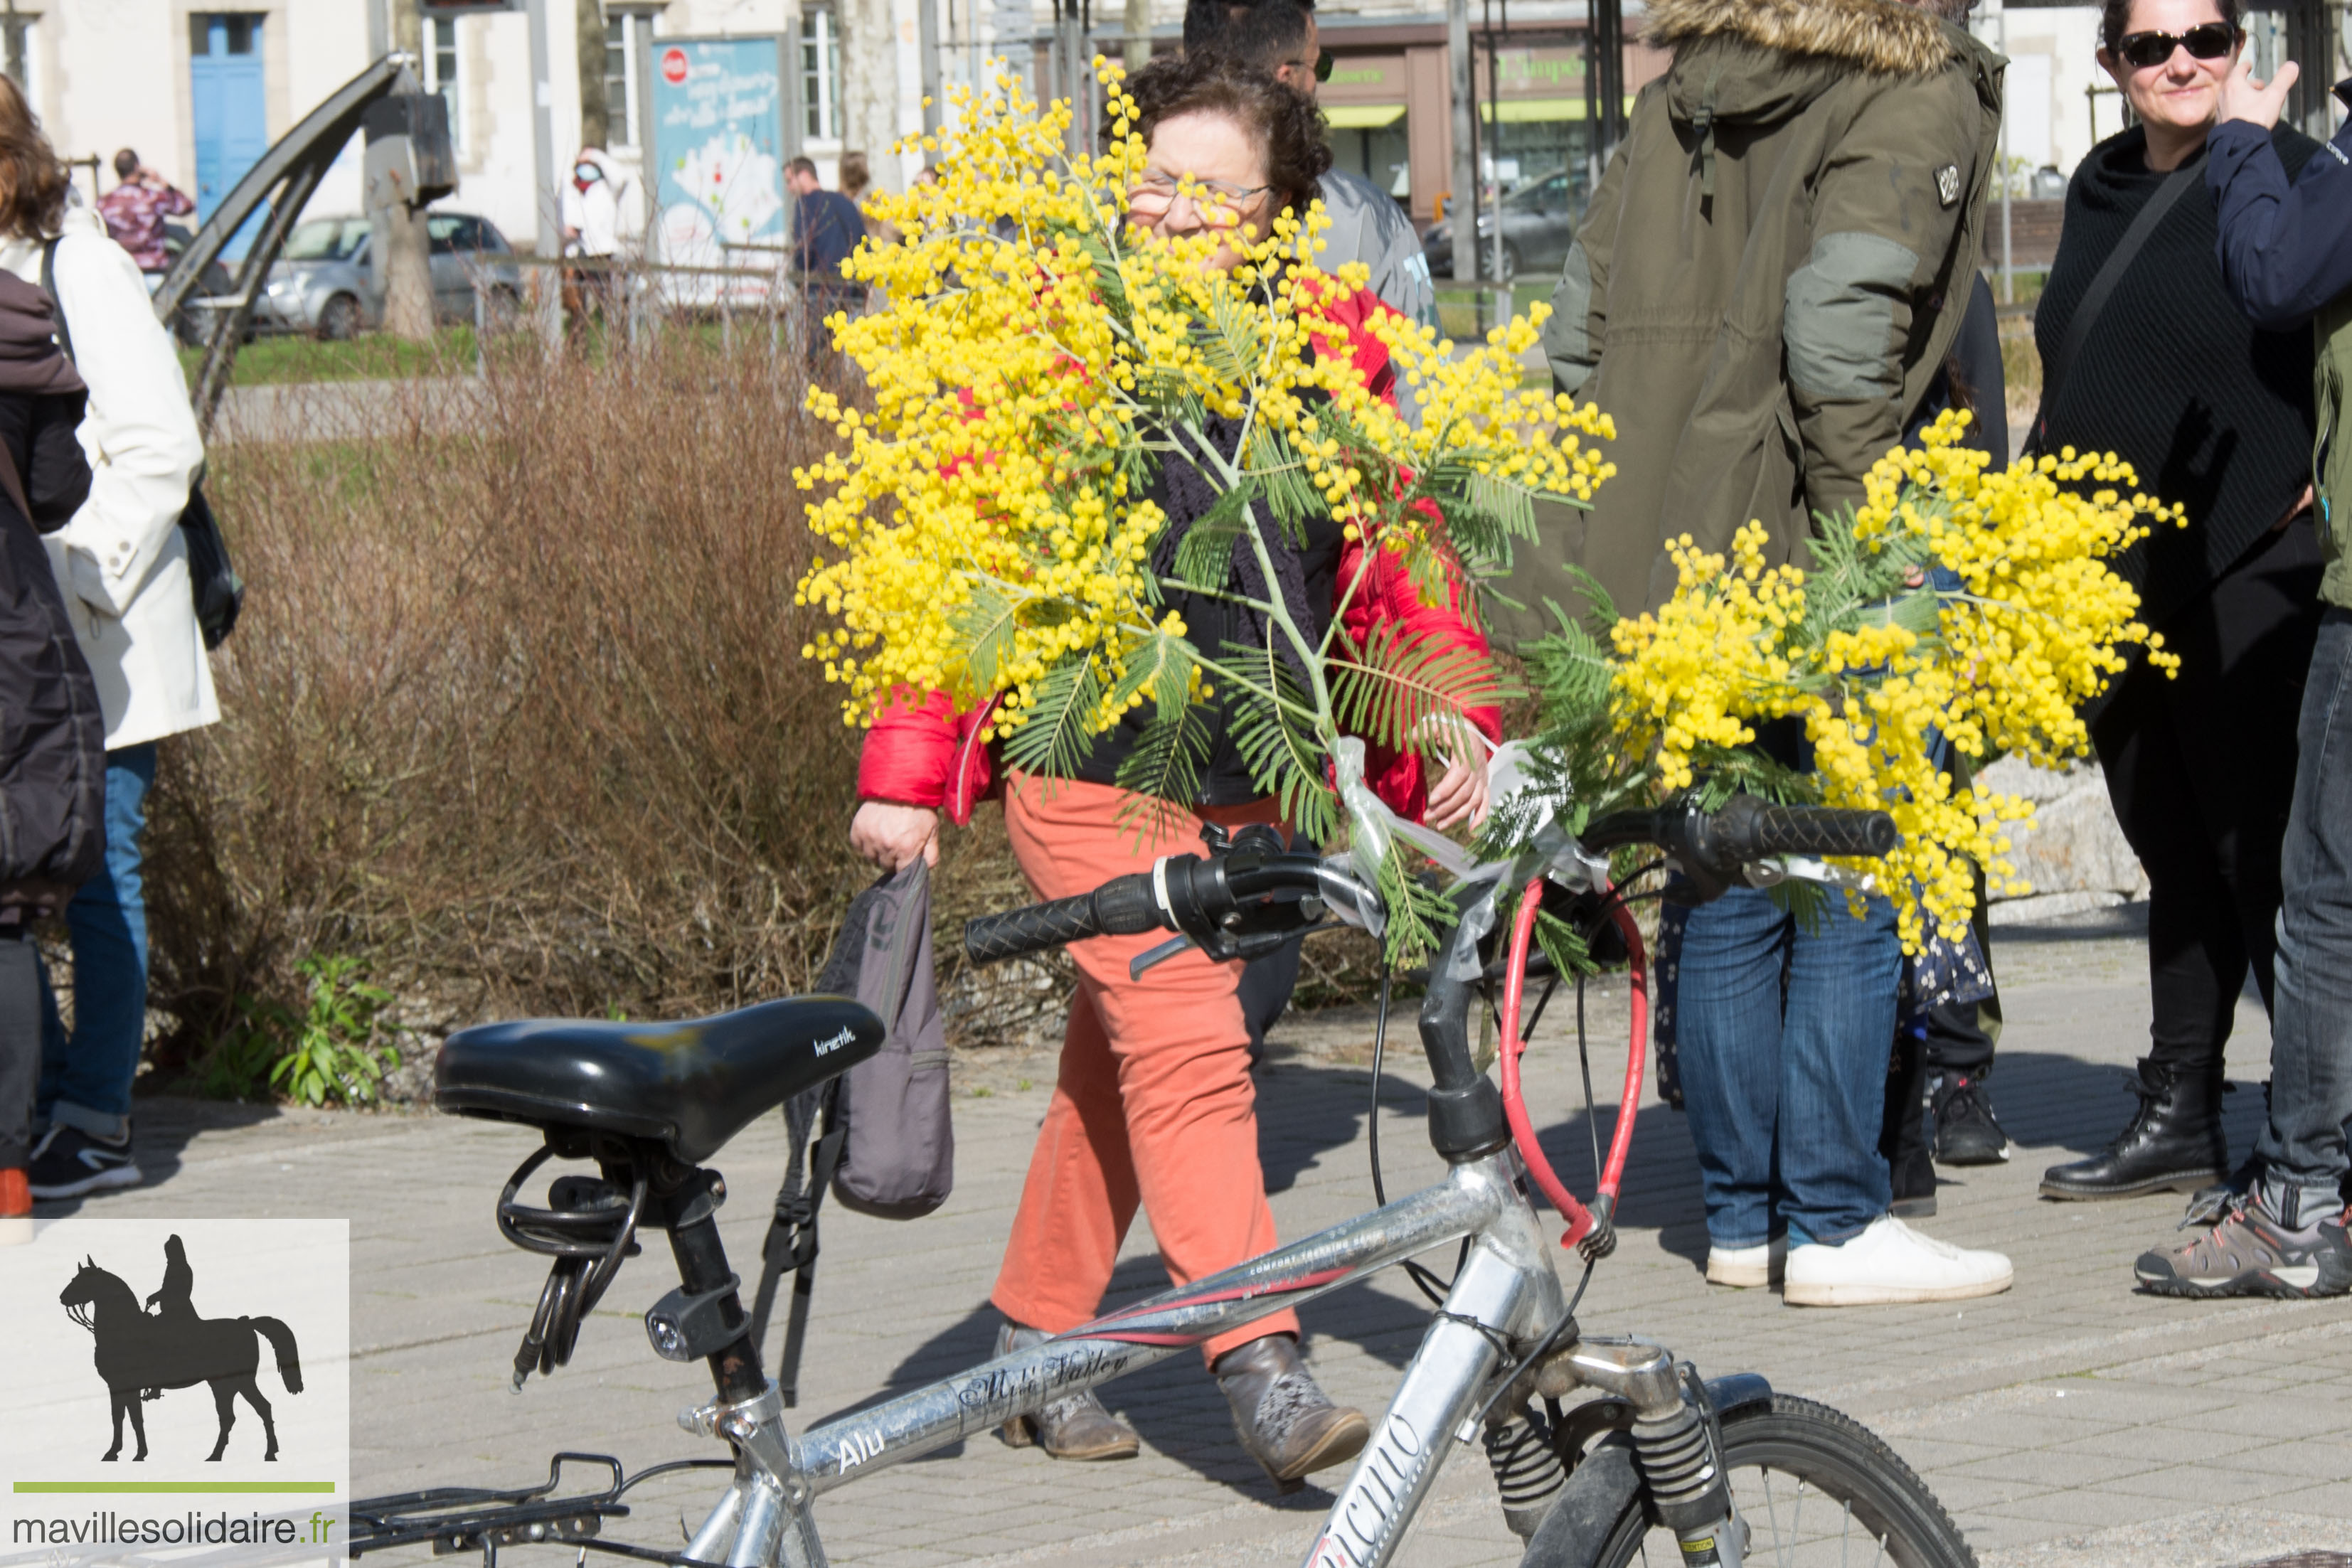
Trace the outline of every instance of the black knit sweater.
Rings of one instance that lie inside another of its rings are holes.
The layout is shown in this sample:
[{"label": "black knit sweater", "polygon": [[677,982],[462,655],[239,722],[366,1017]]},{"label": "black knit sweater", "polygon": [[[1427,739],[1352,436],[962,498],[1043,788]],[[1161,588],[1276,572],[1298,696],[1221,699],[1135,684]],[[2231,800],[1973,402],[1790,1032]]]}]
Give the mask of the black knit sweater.
[{"label": "black knit sweater", "polygon": [[[2141,491],[2186,507],[2189,527],[2166,529],[2130,550],[2118,568],[2142,591],[2142,619],[2157,627],[2208,589],[2286,511],[2308,480],[2314,417],[2311,334],[2257,332],[2238,308],[2219,270],[2214,204],[2200,175],[2164,218],[2116,287],[2049,410],[2047,449],[2115,452],[2136,467]],[[2081,163],[2068,189],[2061,245],[2034,319],[2037,343],[2046,370],[2094,277],[2164,176],[2147,168],[2145,131],[2137,127],[2100,143]],[[2317,143],[2283,125],[2273,138],[2290,177],[2317,148]]]}]

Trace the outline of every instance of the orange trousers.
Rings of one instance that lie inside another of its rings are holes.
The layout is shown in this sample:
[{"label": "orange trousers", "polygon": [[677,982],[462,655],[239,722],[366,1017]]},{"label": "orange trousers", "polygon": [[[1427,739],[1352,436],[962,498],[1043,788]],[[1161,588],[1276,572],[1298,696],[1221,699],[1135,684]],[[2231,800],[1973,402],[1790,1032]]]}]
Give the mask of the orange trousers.
[{"label": "orange trousers", "polygon": [[[1272,1249],[1277,1243],[1260,1164],[1246,1032],[1237,988],[1243,966],[1186,954],[1130,980],[1129,961],[1169,937],[1160,933],[1089,939],[1068,949],[1079,971],[1055,1087],[1035,1146],[992,1302],[1017,1323],[1062,1333],[1095,1317],[1139,1202],[1145,1210],[1171,1279],[1181,1285]],[[1199,851],[1196,817],[1118,819],[1130,794],[1108,786],[1014,775],[1006,790],[1006,821],[1017,862],[1040,901],[1085,894],[1119,873],[1149,872],[1159,856]],[[1297,1314],[1286,1310],[1206,1342],[1207,1359],[1273,1332],[1298,1333]],[[1278,820],[1275,802],[1209,813],[1224,825]]]}]

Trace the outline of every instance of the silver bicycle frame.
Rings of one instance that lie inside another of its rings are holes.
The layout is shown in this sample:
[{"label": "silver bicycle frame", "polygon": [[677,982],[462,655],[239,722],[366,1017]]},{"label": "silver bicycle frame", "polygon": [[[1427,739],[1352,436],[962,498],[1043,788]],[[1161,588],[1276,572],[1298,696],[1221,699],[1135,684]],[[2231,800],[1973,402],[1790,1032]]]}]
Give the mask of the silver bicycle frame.
[{"label": "silver bicycle frame", "polygon": [[686,1548],[692,1560],[735,1568],[818,1568],[825,1560],[811,1512],[815,1496],[1023,1416],[1280,1310],[1307,1301],[1401,1260],[1468,1237],[1469,1255],[1305,1561],[1316,1568],[1375,1568],[1388,1562],[1454,1441],[1475,1441],[1467,1426],[1507,1348],[1522,1353],[1559,1322],[1566,1305],[1538,1218],[1518,1186],[1518,1157],[1507,1149],[1454,1168],[1444,1181],[1288,1246],[897,1398],[788,1438],[774,1385],[760,1399],[732,1406],[709,1405],[681,1414],[681,1426],[736,1444],[737,1478]]}]

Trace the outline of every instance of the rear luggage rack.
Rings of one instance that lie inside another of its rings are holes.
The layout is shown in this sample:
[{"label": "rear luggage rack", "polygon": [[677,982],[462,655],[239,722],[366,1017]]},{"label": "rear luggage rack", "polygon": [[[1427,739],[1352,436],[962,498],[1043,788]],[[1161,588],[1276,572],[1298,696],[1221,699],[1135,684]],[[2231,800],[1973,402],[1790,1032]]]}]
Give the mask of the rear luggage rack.
[{"label": "rear luggage rack", "polygon": [[[494,1568],[501,1546],[561,1545],[690,1568],[694,1562],[684,1554],[598,1539],[604,1521],[630,1514],[622,1496],[646,1480],[664,1473],[690,1469],[733,1469],[731,1459],[700,1458],[665,1462],[625,1478],[621,1462],[609,1456],[565,1451],[552,1456],[548,1480],[535,1487],[514,1490],[443,1488],[358,1500],[352,1504],[349,1552],[354,1559],[370,1552],[429,1542],[436,1556],[480,1550],[486,1568]],[[565,1461],[604,1467],[612,1483],[601,1491],[566,1497],[555,1496]]]}]

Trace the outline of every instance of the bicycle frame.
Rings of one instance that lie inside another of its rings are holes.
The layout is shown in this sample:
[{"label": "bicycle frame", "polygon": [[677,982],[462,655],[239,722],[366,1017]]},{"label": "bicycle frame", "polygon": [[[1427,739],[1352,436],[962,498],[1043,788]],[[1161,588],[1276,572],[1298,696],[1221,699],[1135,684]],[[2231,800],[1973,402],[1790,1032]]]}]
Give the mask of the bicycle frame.
[{"label": "bicycle frame", "polygon": [[735,1441],[740,1456],[736,1479],[685,1549],[688,1559],[736,1568],[814,1568],[825,1561],[810,1511],[815,1497],[1085,1391],[1285,1308],[1306,1302],[1410,1257],[1467,1237],[1473,1241],[1454,1285],[1306,1559],[1321,1568],[1374,1568],[1387,1562],[1508,1347],[1528,1347],[1559,1322],[1566,1302],[1536,1216],[1518,1186],[1519,1161],[1507,1150],[1454,1167],[1443,1182],[1270,1253],[1097,1320],[1062,1335],[787,1439],[775,1391],[748,1406],[707,1406],[680,1416],[688,1428]]}]

